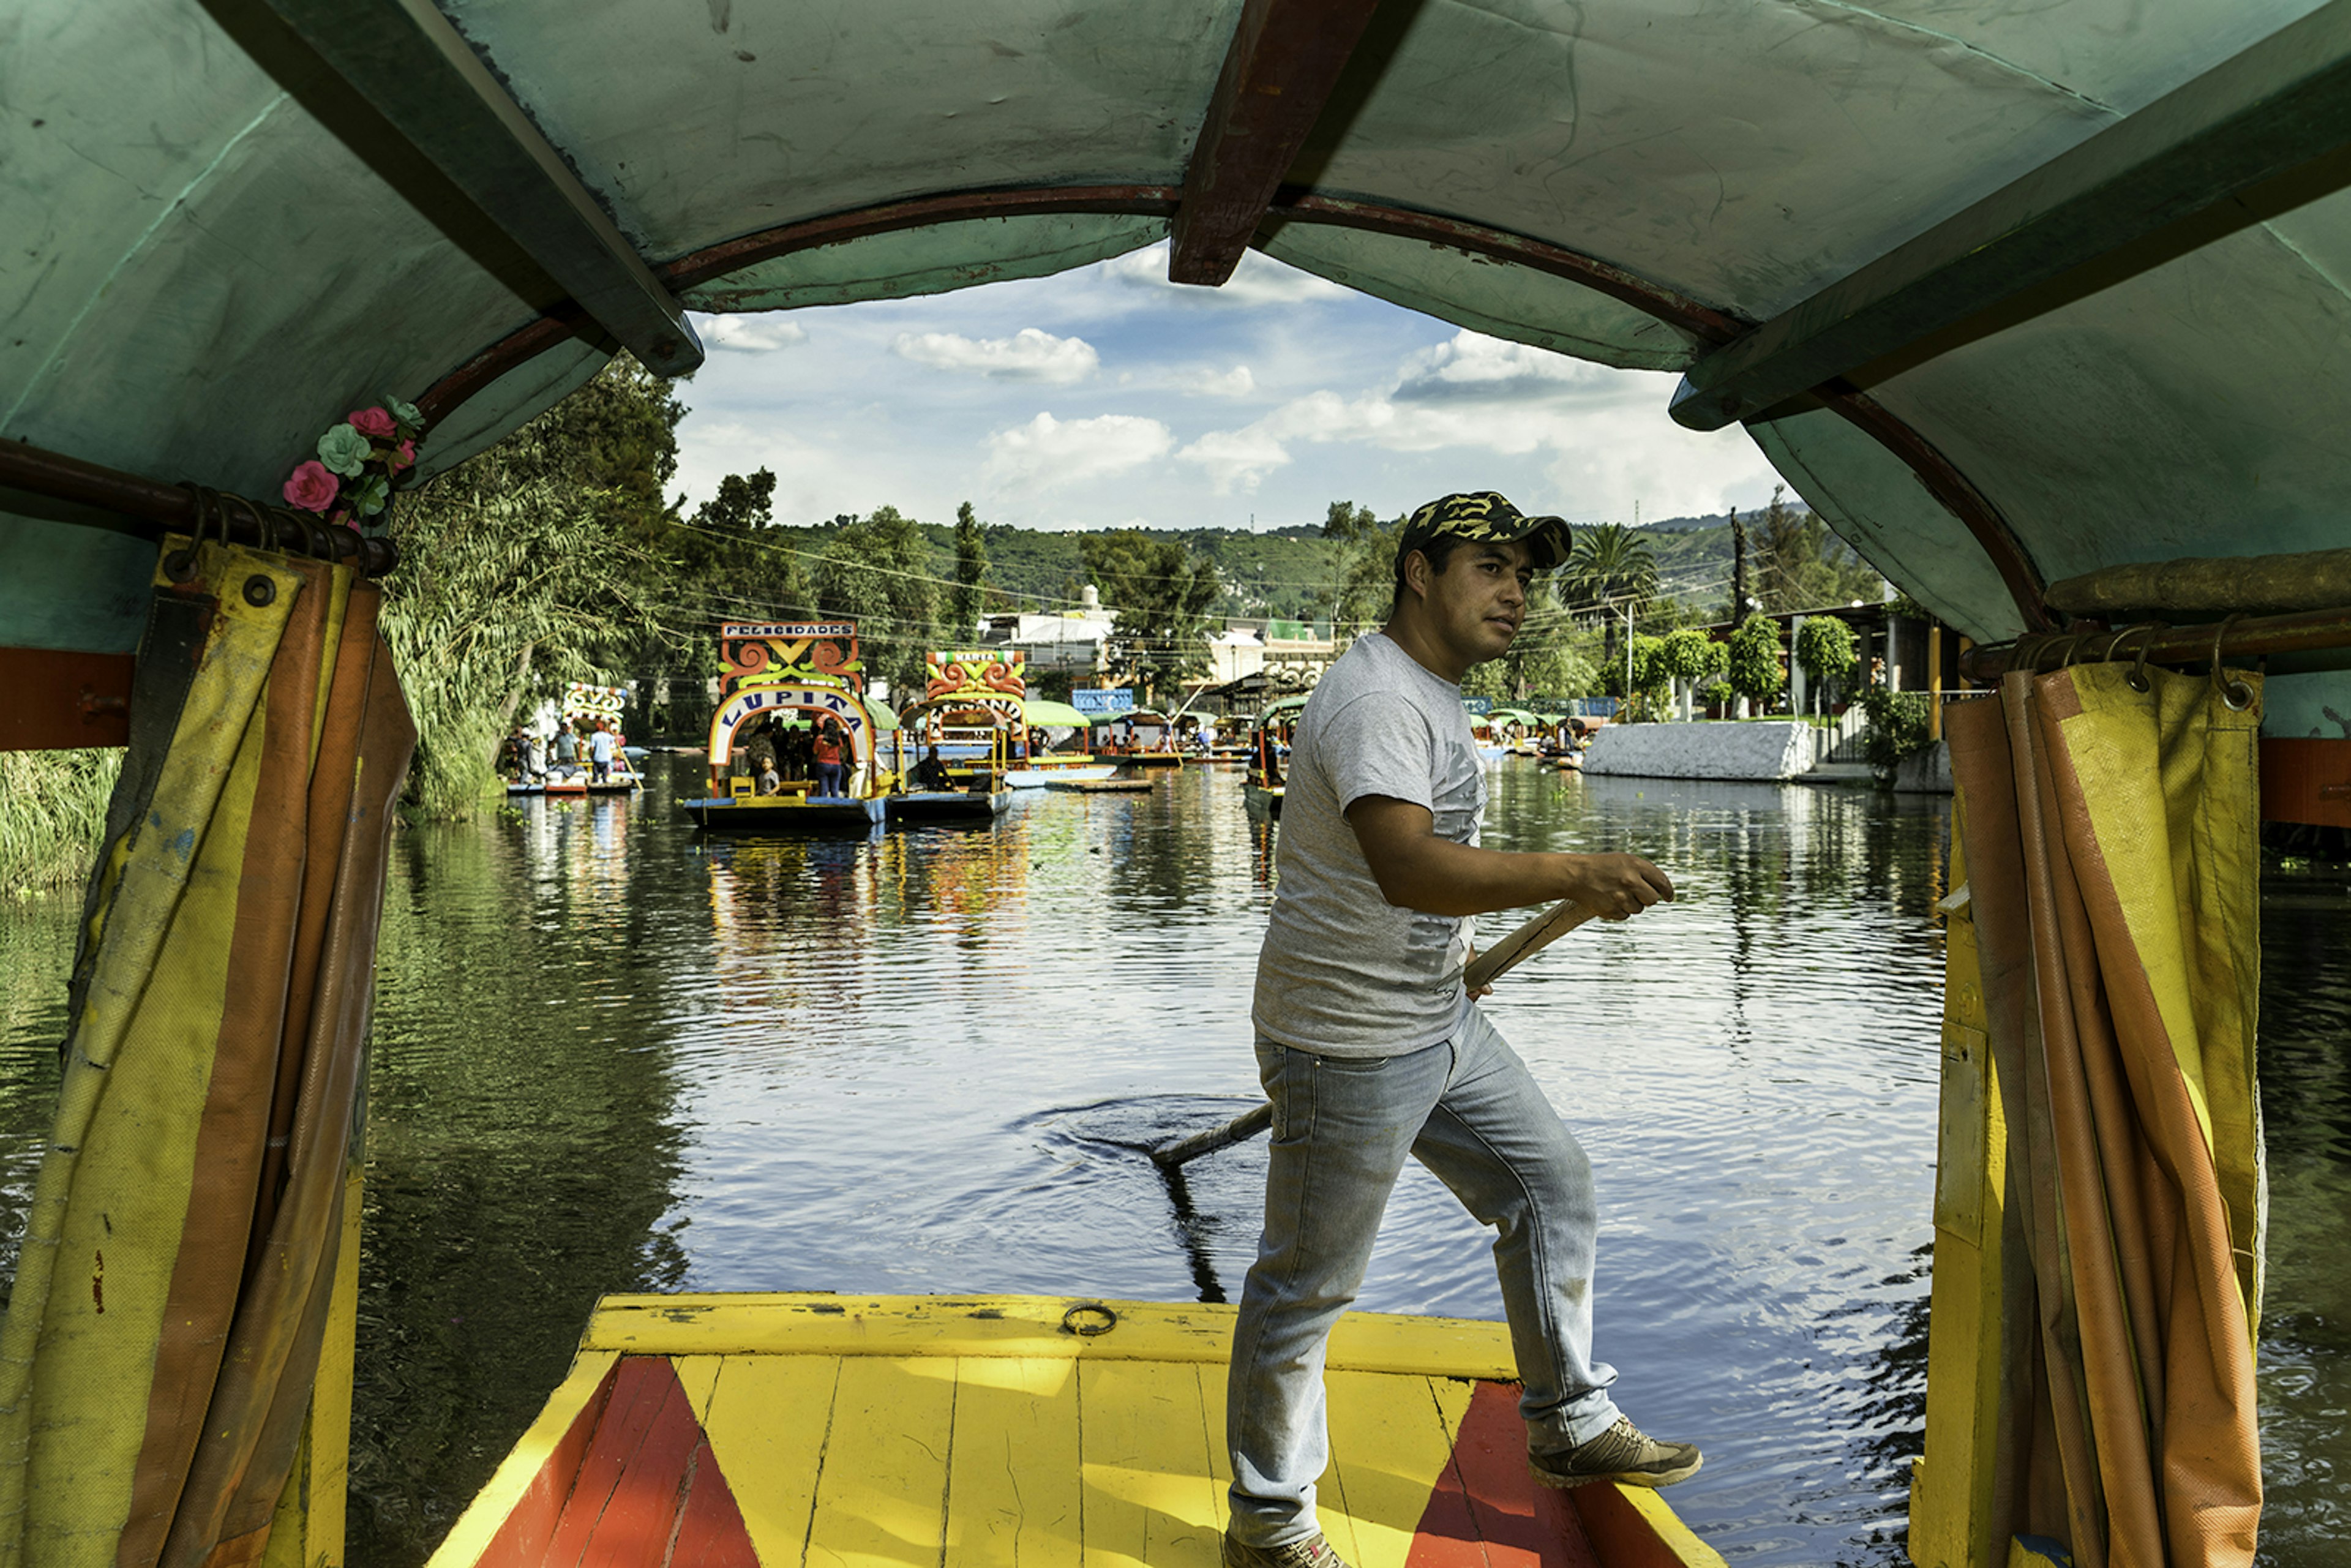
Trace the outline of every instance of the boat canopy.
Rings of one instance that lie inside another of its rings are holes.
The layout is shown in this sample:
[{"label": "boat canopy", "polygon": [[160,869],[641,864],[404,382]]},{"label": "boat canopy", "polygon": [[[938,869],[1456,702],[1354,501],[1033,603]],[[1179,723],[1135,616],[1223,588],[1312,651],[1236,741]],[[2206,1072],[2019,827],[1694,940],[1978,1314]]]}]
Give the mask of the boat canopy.
[{"label": "boat canopy", "polygon": [[1069,705],[1048,699],[1029,698],[1025,703],[1025,717],[1031,727],[1062,727],[1081,729],[1089,727],[1090,717]]},{"label": "boat canopy", "polygon": [[[519,0],[207,5],[195,0],[22,0],[13,8],[0,212],[0,433],[73,458],[268,499],[344,412],[398,396],[432,420],[426,469],[476,453],[580,384],[621,346],[664,374],[691,371],[703,354],[689,312],[756,313],[1055,274],[1174,238],[1165,267],[1178,282],[1222,283],[1244,247],[1468,329],[1612,365],[1685,372],[1674,417],[1700,429],[1741,424],[1798,492],[1926,608],[1981,642],[2048,623],[2047,583],[2117,563],[2310,549],[2339,543],[2351,423],[2351,228],[2335,78],[2351,49],[2346,0],[1704,5],[1665,14],[1645,0],[1322,6],[1232,0],[902,0],[883,21],[851,7],[730,1],[661,8]],[[0,643],[122,653],[136,644],[153,553],[141,537],[68,525],[73,505],[0,496]]]}]

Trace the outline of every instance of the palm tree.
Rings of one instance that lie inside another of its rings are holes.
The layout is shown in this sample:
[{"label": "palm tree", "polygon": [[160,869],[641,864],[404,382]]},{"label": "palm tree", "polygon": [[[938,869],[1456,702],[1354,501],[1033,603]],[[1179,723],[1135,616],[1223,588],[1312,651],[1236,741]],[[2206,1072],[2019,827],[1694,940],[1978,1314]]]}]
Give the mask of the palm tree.
[{"label": "palm tree", "polygon": [[1559,574],[1558,590],[1564,605],[1580,619],[1603,618],[1605,654],[1613,669],[1617,616],[1637,609],[1657,596],[1660,580],[1648,540],[1621,523],[1599,523],[1578,528],[1569,560]]}]

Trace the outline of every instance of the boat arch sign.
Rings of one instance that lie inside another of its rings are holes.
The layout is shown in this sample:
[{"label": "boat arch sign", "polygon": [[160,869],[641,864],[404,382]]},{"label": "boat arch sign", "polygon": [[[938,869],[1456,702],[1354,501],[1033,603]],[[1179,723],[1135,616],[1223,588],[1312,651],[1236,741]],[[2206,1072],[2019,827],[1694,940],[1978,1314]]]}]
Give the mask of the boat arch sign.
[{"label": "boat arch sign", "polygon": [[787,684],[739,689],[714,713],[709,737],[707,760],[712,769],[723,769],[731,764],[733,737],[740,727],[761,716],[797,712],[836,717],[849,740],[852,757],[861,763],[871,755],[872,720],[854,695],[835,687]]}]

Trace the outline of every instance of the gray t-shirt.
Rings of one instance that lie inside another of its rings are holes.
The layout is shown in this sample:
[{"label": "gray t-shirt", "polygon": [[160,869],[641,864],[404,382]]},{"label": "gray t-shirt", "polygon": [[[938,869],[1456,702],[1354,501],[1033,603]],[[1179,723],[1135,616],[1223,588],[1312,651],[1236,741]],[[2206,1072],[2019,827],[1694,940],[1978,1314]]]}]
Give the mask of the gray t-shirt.
[{"label": "gray t-shirt", "polygon": [[1278,849],[1279,889],[1258,967],[1252,1019],[1260,1034],[1297,1049],[1330,1056],[1378,1058],[1423,1049],[1450,1036],[1467,1004],[1460,981],[1469,937],[1467,921],[1391,905],[1379,888],[1344,811],[1364,796],[1388,796],[1428,808],[1439,836],[1477,844],[1488,792],[1457,685],[1438,678],[1381,632],[1360,637],[1323,675],[1302,711],[1290,752]]}]

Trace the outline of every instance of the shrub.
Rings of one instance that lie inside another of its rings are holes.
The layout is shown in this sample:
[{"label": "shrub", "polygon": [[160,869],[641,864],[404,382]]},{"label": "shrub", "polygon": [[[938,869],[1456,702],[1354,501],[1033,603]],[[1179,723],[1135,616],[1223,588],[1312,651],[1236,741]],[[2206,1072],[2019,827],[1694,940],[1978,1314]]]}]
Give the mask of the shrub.
[{"label": "shrub", "polygon": [[1815,706],[1819,706],[1822,686],[1828,681],[1843,679],[1853,668],[1857,661],[1856,641],[1851,627],[1843,620],[1831,616],[1815,615],[1806,618],[1798,629],[1794,644],[1794,656],[1813,683]]},{"label": "shrub", "polygon": [[1889,778],[1903,759],[1928,747],[1931,696],[1920,692],[1892,692],[1879,685],[1865,688],[1860,696],[1866,721],[1864,741],[1865,758],[1880,778]]}]

